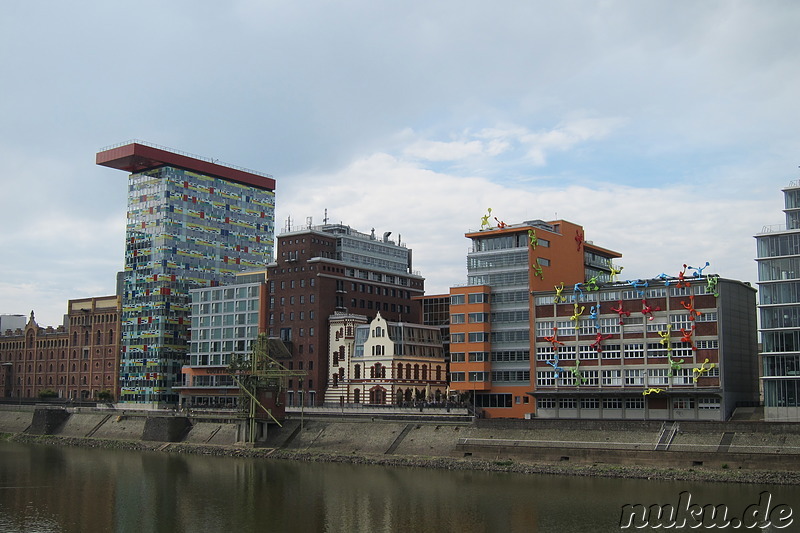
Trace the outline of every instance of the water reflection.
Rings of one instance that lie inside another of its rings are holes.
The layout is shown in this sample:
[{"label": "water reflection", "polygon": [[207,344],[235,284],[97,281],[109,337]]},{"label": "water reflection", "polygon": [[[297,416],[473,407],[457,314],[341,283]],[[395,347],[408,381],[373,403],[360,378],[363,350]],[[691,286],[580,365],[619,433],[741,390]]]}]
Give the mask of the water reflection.
[{"label": "water reflection", "polygon": [[725,503],[737,515],[758,499],[759,492],[770,489],[776,502],[787,503],[800,502],[800,488],[546,476],[378,467],[179,455],[151,452],[135,452],[41,446],[0,443],[0,531],[82,531],[148,532],[215,531],[293,531],[314,532],[447,531],[480,532],[511,531],[568,533],[618,531],[621,506],[627,503],[657,504],[677,503],[680,491],[691,490],[695,503]]}]

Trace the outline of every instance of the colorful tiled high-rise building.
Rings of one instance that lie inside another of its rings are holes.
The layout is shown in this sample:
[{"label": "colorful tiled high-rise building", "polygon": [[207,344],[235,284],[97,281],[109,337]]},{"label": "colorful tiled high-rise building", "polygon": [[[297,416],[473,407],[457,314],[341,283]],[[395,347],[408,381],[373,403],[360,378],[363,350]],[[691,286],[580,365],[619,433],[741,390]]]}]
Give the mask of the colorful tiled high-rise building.
[{"label": "colorful tiled high-rise building", "polygon": [[122,342],[120,362],[120,401],[155,406],[176,404],[179,394],[172,388],[181,384],[181,368],[186,362],[189,337],[190,289],[223,284],[232,280],[237,272],[263,267],[272,260],[274,240],[275,181],[271,176],[219,163],[140,142],[139,140],[102,150],[97,155],[97,164],[129,172],[124,291],[122,306]]}]

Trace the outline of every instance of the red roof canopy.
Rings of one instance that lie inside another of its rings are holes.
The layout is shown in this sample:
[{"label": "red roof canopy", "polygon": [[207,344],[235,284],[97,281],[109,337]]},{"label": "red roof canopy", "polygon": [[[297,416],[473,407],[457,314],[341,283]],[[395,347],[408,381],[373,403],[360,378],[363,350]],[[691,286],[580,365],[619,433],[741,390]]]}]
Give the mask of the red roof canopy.
[{"label": "red roof canopy", "polygon": [[217,177],[266,190],[275,191],[275,180],[271,177],[244,170],[227,166],[135,142],[128,144],[98,152],[96,156],[96,164],[125,171],[131,173],[135,173],[163,166],[172,166],[211,176]]}]

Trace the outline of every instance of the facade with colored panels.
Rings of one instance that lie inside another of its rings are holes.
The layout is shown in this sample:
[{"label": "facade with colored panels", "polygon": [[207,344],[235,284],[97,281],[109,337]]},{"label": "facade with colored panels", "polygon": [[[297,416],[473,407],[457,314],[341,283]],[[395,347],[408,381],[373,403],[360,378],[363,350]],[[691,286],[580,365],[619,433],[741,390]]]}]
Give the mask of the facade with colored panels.
[{"label": "facade with colored panels", "polygon": [[121,401],[154,407],[160,404],[173,405],[178,401],[177,386],[182,384],[181,368],[188,362],[189,331],[191,306],[190,289],[220,285],[233,281],[235,274],[242,271],[262,268],[272,259],[274,227],[274,181],[271,177],[141,143],[135,142],[97,153],[97,164],[130,172],[122,321],[123,332],[120,374]]},{"label": "facade with colored panels", "polygon": [[56,398],[76,400],[98,400],[101,392],[113,398],[117,398],[119,359],[120,324],[120,299],[116,295],[70,300],[64,326],[41,328],[36,322],[32,313],[25,327],[11,331],[7,330],[0,337],[0,397],[37,399],[42,394],[52,394]]},{"label": "facade with colored panels", "polygon": [[249,356],[259,333],[265,333],[266,319],[262,310],[266,308],[266,271],[239,273],[230,285],[194,289],[190,291],[192,303],[191,324],[191,339],[189,351],[189,363],[183,367],[184,385],[175,388],[179,391],[181,408],[237,408],[240,389],[230,375],[228,368],[232,357]]},{"label": "facade with colored panels", "polygon": [[376,317],[367,323],[367,316],[341,313],[329,317],[329,367],[331,372],[325,400],[329,404],[358,404],[410,406],[419,404],[443,402],[447,397],[447,372],[440,331],[437,326],[427,326],[419,324],[388,322],[378,313]]},{"label": "facade with colored panels", "polygon": [[727,420],[738,405],[752,406],[758,399],[755,290],[747,284],[715,277],[682,277],[607,283],[572,290],[535,292],[535,351],[533,396],[536,400],[536,416],[543,418],[584,418],[658,420]]},{"label": "facade with colored panels", "polygon": [[759,295],[760,331],[762,346],[762,377],[764,412],[766,420],[800,421],[800,181],[793,181],[783,190],[785,225],[766,226],[756,235]]},{"label": "facade with colored panels", "polygon": [[451,389],[482,410],[484,417],[524,418],[533,414],[535,407],[528,393],[532,390],[531,357],[535,340],[531,333],[534,329],[535,312],[531,296],[532,291],[549,290],[561,283],[568,287],[593,279],[597,282],[612,279],[612,259],[619,258],[620,254],[585,241],[583,227],[563,220],[549,222],[536,220],[512,225],[501,223],[496,228],[485,224],[481,230],[465,234],[473,243],[467,258],[468,285],[450,288],[450,369]]},{"label": "facade with colored panels", "polygon": [[390,240],[388,232],[381,237],[359,232],[348,226],[339,224],[324,224],[285,232],[277,237],[278,249],[275,262],[268,266],[269,301],[267,307],[269,336],[280,338],[293,356],[285,365],[291,370],[305,372],[305,377],[290,380],[287,393],[287,405],[322,405],[325,401],[325,392],[330,382],[328,345],[328,317],[337,313],[357,313],[374,319],[378,312],[389,321],[419,323],[420,310],[413,298],[424,294],[424,279],[412,269],[412,251],[398,241]]}]

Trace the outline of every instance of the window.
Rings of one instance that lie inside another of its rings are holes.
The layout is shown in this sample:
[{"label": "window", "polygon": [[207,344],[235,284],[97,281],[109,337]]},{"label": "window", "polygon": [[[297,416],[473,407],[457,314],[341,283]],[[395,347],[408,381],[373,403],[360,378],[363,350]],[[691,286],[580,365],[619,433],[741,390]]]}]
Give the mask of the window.
[{"label": "window", "polygon": [[453,324],[461,324],[465,323],[465,314],[461,313],[462,314],[451,314],[450,317],[450,323]]},{"label": "window", "polygon": [[541,361],[547,361],[553,359],[554,351],[553,346],[538,346],[536,349],[536,360]]},{"label": "window", "polygon": [[536,386],[555,386],[555,371],[538,371],[536,374]]},{"label": "window", "polygon": [[644,398],[625,398],[625,409],[644,409],[644,402],[645,404]]},{"label": "window", "polygon": [[489,315],[486,313],[469,313],[468,319],[470,323],[484,323],[489,321]]},{"label": "window", "polygon": [[465,372],[451,372],[450,375],[450,381],[453,382],[464,382],[465,380]]},{"label": "window", "polygon": [[488,361],[488,352],[469,352],[469,362],[483,362]]},{"label": "window", "polygon": [[620,328],[619,319],[615,318],[600,318],[600,332],[604,334],[617,334],[620,332]]},{"label": "window", "polygon": [[643,385],[644,383],[642,375],[642,371],[638,369],[625,369],[625,385]]},{"label": "window", "polygon": [[713,397],[702,397],[698,399],[698,409],[720,409],[720,399]]},{"label": "window", "polygon": [[599,409],[599,399],[595,398],[582,398],[581,401],[581,409]]},{"label": "window", "polygon": [[693,385],[693,372],[692,368],[678,368],[673,371],[672,381],[673,385]]},{"label": "window", "polygon": [[567,337],[571,337],[575,335],[575,322],[571,320],[557,322],[558,334],[560,336]]},{"label": "window", "polygon": [[451,333],[450,337],[451,343],[461,343],[465,342],[465,333]]},{"label": "window", "polygon": [[537,401],[537,409],[555,409],[556,405],[556,400],[552,398],[538,398]]},{"label": "window", "polygon": [[603,350],[600,354],[602,359],[620,359],[621,357],[620,344],[608,344],[603,347]]},{"label": "window", "polygon": [[550,266],[550,260],[545,258],[539,257],[537,259],[537,263],[542,266]]},{"label": "window", "polygon": [[[489,334],[484,332],[469,332],[468,338],[470,343],[476,343],[489,342]],[[451,343],[452,341],[452,334],[451,336]]]},{"label": "window", "polygon": [[602,370],[602,385],[611,385],[616,386],[622,384],[621,375],[621,370]]},{"label": "window", "polygon": [[590,359],[598,359],[598,353],[595,347],[590,345],[580,345],[579,348],[579,357],[581,360]]},{"label": "window", "polygon": [[556,324],[552,321],[542,321],[536,323],[536,336],[539,337],[552,336],[554,333],[553,329]]},{"label": "window", "polygon": [[564,360],[576,360],[576,346],[572,345],[560,345],[558,348],[558,355],[559,359]]},{"label": "window", "polygon": [[631,344],[626,344],[624,348],[624,354],[625,358],[644,358],[644,344],[640,343],[633,343]]},{"label": "window", "polygon": [[457,294],[455,295],[451,295],[450,298],[450,305],[461,305],[465,303],[465,295],[461,294]]},{"label": "window", "polygon": [[647,380],[647,385],[654,386],[669,385],[669,369],[665,368],[657,369],[650,368],[647,372],[648,379]]},{"label": "window", "polygon": [[489,376],[488,372],[479,371],[477,372],[469,372],[469,382],[484,382],[488,380]]},{"label": "window", "polygon": [[582,376],[584,380],[583,384],[593,386],[598,386],[598,370],[586,370],[582,372]]},{"label": "window", "polygon": [[694,409],[694,398],[682,398],[673,398],[673,409]]},{"label": "window", "polygon": [[718,318],[717,312],[705,312],[696,318],[696,322],[717,322]]},{"label": "window", "polygon": [[616,398],[604,398],[602,404],[603,409],[622,409],[622,399]]},{"label": "window", "polygon": [[465,353],[463,352],[453,352],[450,354],[450,358],[451,362],[465,362]]},{"label": "window", "polygon": [[488,302],[488,295],[481,293],[473,293],[468,295],[468,303],[472,304],[479,303],[483,303]]},{"label": "window", "polygon": [[560,398],[559,401],[559,407],[562,409],[577,409],[577,400],[574,398]]},{"label": "window", "polygon": [[688,330],[691,326],[693,321],[691,320],[692,316],[687,313],[681,313],[677,314],[670,314],[670,321],[673,330],[687,329]]}]

